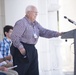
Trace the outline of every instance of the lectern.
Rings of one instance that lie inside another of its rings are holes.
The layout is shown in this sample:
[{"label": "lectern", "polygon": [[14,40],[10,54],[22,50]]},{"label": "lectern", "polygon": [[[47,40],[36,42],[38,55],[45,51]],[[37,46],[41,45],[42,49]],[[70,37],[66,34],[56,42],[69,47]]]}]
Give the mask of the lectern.
[{"label": "lectern", "polygon": [[74,75],[76,75],[76,29],[69,31],[62,34],[61,37],[63,39],[68,39],[73,38],[74,40]]}]

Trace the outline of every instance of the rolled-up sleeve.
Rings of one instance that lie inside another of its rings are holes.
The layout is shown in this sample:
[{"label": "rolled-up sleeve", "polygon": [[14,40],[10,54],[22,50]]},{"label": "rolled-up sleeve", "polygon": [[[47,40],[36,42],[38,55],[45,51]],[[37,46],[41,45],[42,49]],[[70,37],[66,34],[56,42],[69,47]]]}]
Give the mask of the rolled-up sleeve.
[{"label": "rolled-up sleeve", "polygon": [[20,41],[20,39],[22,35],[25,30],[25,26],[22,21],[17,21],[13,29],[13,31],[11,37],[12,42],[14,46],[18,48],[18,49],[23,48],[23,46]]},{"label": "rolled-up sleeve", "polygon": [[38,25],[39,31],[39,35],[42,37],[48,38],[57,37],[59,36],[59,32],[47,29],[44,28],[40,25]]}]

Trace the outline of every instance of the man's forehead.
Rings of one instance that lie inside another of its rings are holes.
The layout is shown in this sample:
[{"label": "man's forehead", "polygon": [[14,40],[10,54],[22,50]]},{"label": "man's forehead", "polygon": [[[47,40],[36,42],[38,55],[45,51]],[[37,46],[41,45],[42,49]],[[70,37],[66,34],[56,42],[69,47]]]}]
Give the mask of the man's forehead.
[{"label": "man's forehead", "polygon": [[12,32],[13,30],[14,29],[10,29],[9,32]]},{"label": "man's forehead", "polygon": [[33,11],[38,12],[37,8],[34,8],[30,11]]}]

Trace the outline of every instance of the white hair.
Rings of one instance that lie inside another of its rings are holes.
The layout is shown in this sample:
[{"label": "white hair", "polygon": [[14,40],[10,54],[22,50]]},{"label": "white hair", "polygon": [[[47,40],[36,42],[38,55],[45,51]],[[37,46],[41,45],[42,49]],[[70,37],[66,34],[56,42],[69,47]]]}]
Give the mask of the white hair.
[{"label": "white hair", "polygon": [[35,7],[36,9],[36,7],[32,5],[28,5],[30,6],[27,6],[25,11],[26,15],[29,11],[32,11]]}]

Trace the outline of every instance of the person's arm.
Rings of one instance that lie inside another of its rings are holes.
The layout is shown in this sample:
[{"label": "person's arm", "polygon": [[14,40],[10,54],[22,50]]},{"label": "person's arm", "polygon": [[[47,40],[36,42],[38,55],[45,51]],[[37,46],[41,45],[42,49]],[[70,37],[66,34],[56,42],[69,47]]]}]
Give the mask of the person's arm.
[{"label": "person's arm", "polygon": [[8,68],[4,67],[5,66],[0,66],[0,70],[4,71],[8,71]]},{"label": "person's arm", "polygon": [[13,43],[13,45],[17,48],[18,48],[22,55],[23,54],[24,55],[26,53],[24,48],[20,41],[20,39],[22,35],[25,30],[26,27],[25,26],[22,21],[18,21],[15,25],[13,29],[12,36],[11,34],[11,39]]},{"label": "person's arm", "polygon": [[3,60],[9,60],[9,62],[12,58],[12,56],[10,55],[5,57],[4,56]]},{"label": "person's arm", "polygon": [[51,30],[44,28],[39,24],[38,25],[39,31],[39,35],[42,37],[48,38],[57,37],[61,35],[63,33],[59,33],[58,31]]},{"label": "person's arm", "polygon": [[0,58],[0,62],[6,61],[7,60],[11,60],[12,58],[12,56],[10,55],[3,58]]}]

